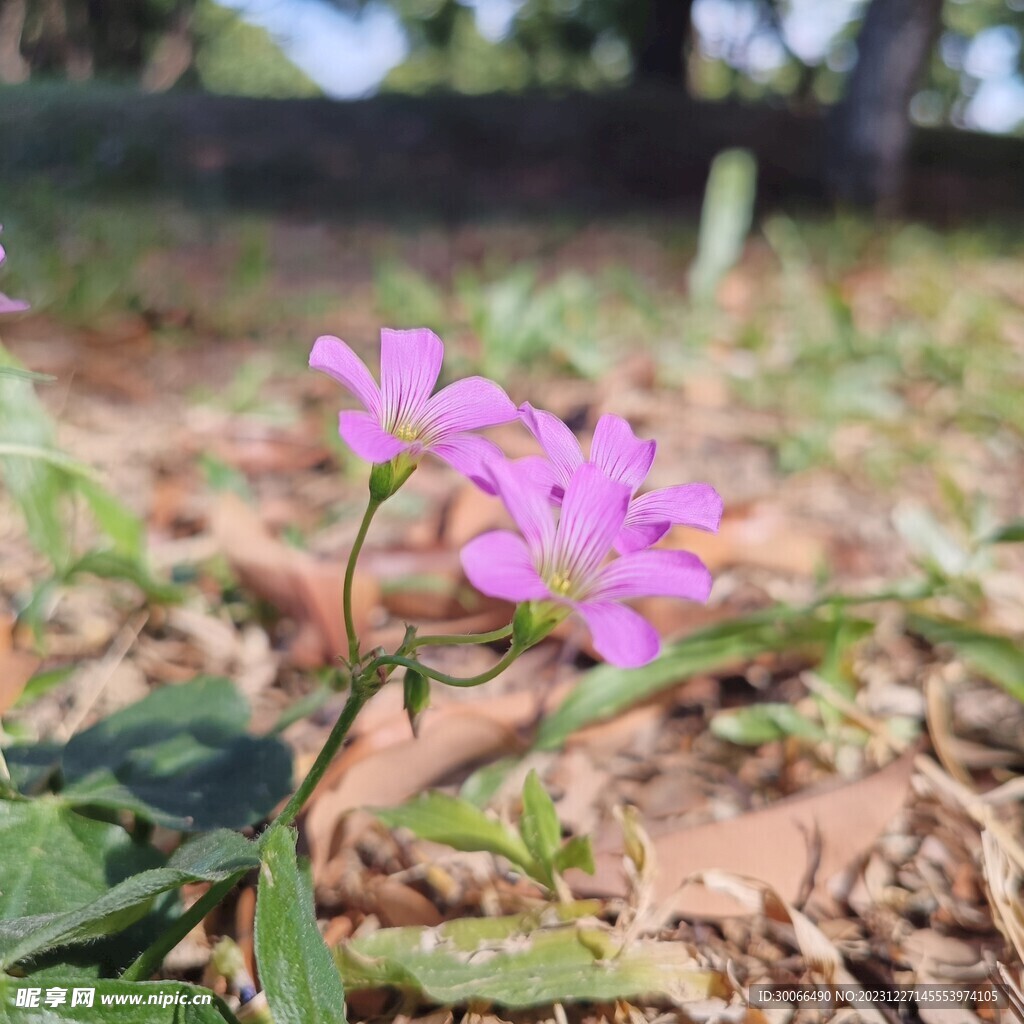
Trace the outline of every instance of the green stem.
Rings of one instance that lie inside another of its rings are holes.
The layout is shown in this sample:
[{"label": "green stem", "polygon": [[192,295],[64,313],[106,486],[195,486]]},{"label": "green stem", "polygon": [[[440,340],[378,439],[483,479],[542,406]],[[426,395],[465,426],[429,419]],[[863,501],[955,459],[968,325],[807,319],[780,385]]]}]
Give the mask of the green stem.
[{"label": "green stem", "polygon": [[487,682],[501,674],[526,648],[514,644],[503,657],[490,669],[475,676],[464,678],[454,677],[428,667],[413,659],[397,655],[385,655],[375,658],[368,667],[367,672],[383,666],[401,666],[418,672],[427,677],[447,685],[459,687],[473,687]]},{"label": "green stem", "polygon": [[328,738],[307,775],[293,796],[271,824],[270,829],[275,829],[291,824],[317,786],[345,739],[359,712],[378,689],[376,684],[366,681],[372,674],[368,668],[360,678],[353,681],[349,696],[343,709]]},{"label": "green stem", "polygon": [[489,632],[476,634],[446,634],[428,635],[414,638],[408,646],[409,651],[424,646],[447,645],[487,644],[511,637],[514,627],[511,623],[507,625]]},{"label": "green stem", "polygon": [[244,869],[213,885],[128,967],[120,979],[126,981],[141,981],[150,978],[157,970],[165,957],[174,947],[220,903],[245,873]]},{"label": "green stem", "polygon": [[359,640],[356,634],[352,604],[352,590],[357,560],[365,540],[371,521],[381,502],[371,497],[369,501],[351,550],[346,567],[343,591],[343,609],[349,652],[350,665],[356,666],[359,658]]}]

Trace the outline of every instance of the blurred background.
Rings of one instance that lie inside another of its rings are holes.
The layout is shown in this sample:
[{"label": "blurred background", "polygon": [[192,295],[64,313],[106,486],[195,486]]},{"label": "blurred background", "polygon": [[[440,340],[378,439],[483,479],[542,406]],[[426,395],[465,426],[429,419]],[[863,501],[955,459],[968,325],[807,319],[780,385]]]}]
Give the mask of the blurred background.
[{"label": "blurred background", "polygon": [[0,175],[5,180],[40,174],[64,185],[175,189],[208,202],[316,205],[319,212],[410,209],[452,217],[493,210],[564,209],[587,212],[648,206],[694,208],[712,155],[729,146],[747,146],[761,162],[762,202],[834,200],[889,212],[905,209],[934,218],[1014,205],[1021,194],[1024,111],[1021,36],[1024,6],[1019,0],[361,0],[4,0],[0,11]]}]

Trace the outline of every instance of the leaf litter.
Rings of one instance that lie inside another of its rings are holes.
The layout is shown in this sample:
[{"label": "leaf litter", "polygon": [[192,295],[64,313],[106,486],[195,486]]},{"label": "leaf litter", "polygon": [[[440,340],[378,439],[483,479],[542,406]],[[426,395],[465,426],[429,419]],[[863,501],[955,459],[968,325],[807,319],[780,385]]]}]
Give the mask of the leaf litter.
[{"label": "leaf litter", "polygon": [[[340,951],[387,940],[388,929],[534,912],[539,892],[492,857],[460,853],[385,829],[358,808],[399,802],[432,786],[454,791],[501,757],[538,766],[567,828],[597,835],[598,875],[571,877],[576,896],[599,893],[604,923],[644,917],[642,943],[691,949],[695,964],[724,978],[725,1001],[676,1007],[656,998],[490,1012],[471,1000],[463,1020],[625,1020],[782,1019],[742,1006],[742,988],[755,980],[801,981],[825,961],[865,984],[984,979],[996,962],[1020,970],[1020,794],[1014,787],[1024,756],[1012,647],[984,637],[1020,629],[1022,561],[1009,526],[999,552],[961,558],[939,534],[932,554],[901,541],[897,495],[949,520],[949,503],[914,445],[940,450],[951,493],[984,495],[993,522],[1011,522],[1024,466],[1019,443],[944,419],[952,385],[932,387],[925,408],[906,383],[902,438],[883,411],[832,422],[814,403],[776,402],[755,385],[775,372],[813,381],[808,356],[757,250],[731,274],[713,339],[702,348],[674,341],[688,313],[674,293],[671,249],[644,243],[646,281],[665,310],[642,357],[625,355],[596,381],[518,367],[508,389],[572,419],[585,437],[606,410],[633,418],[639,434],[659,437],[656,487],[679,479],[713,479],[726,496],[727,517],[717,537],[686,531],[677,540],[702,554],[718,576],[710,609],[644,608],[669,640],[773,605],[806,606],[823,593],[868,594],[898,584],[934,554],[938,571],[956,571],[983,597],[979,619],[951,630],[963,606],[955,592],[927,610],[932,623],[907,624],[899,607],[878,606],[871,635],[837,652],[827,673],[820,642],[745,653],[670,676],[613,716],[582,722],[545,754],[530,753],[540,728],[569,697],[594,655],[569,632],[545,644],[532,661],[479,692],[436,692],[417,741],[394,700],[369,709],[302,821],[323,927]],[[363,473],[330,437],[336,396],[247,330],[217,336],[215,345],[169,347],[128,313],[87,334],[41,318],[25,319],[6,339],[25,364],[71,383],[42,395],[59,415],[61,445],[96,469],[148,522],[153,560],[191,583],[181,608],[155,608],[120,660],[132,670],[103,684],[116,708],[128,686],[171,686],[205,672],[229,674],[243,684],[261,730],[311,689],[311,672],[333,668],[342,646],[339,581],[364,486]],[[475,598],[460,576],[457,547],[501,518],[496,503],[426,464],[382,516],[358,580],[360,628],[370,644],[395,638],[411,618],[438,632],[479,631],[501,624],[502,606]],[[88,585],[55,598],[38,663],[23,635],[3,649],[2,701],[9,706],[36,671],[101,661],[141,603],[130,587]],[[465,227],[442,244],[408,248],[414,260],[445,260],[483,246],[549,260],[545,273],[640,242],[627,228],[591,229],[597,247]],[[915,316],[905,265],[851,271],[841,288],[856,323],[872,329]],[[793,707],[826,726],[823,740],[784,735],[743,747],[713,734],[715,716],[773,702]],[[8,605],[41,577],[14,514],[2,507],[0,533]],[[6,717],[21,731],[48,731],[75,707],[75,694],[60,684]],[[337,697],[286,731],[299,760],[317,749],[339,705]],[[371,285],[356,277],[342,319],[365,341],[380,319]],[[205,928],[251,946],[252,890],[241,890],[234,915],[212,915]],[[421,997],[356,1003],[392,1020],[449,1020]],[[622,806],[636,806],[650,860],[639,874],[620,821]],[[272,360],[259,398],[248,394],[238,371],[254,355]],[[977,286],[998,307],[1005,282],[997,261],[978,267]],[[440,651],[445,670],[474,672],[494,654]],[[763,352],[736,344],[745,329],[776,337]],[[925,729],[942,766],[912,748]],[[290,336],[304,353],[308,333],[299,315]],[[967,382],[963,404],[979,401],[976,378]],[[954,344],[950,324],[940,320],[935,335]],[[517,787],[498,783],[496,808]],[[945,533],[963,538],[973,527],[955,524]],[[420,268],[443,280],[442,265]]]}]

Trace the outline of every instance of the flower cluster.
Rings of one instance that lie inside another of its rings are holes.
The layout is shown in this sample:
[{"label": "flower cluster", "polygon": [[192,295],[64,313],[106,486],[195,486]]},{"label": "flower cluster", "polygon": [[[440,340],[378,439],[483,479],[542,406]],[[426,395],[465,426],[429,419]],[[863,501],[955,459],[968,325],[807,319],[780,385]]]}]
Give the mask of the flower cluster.
[{"label": "flower cluster", "polygon": [[[694,553],[653,547],[676,523],[716,532],[722,512],[721,498],[709,484],[686,484],[638,494],[653,464],[657,442],[638,439],[625,419],[607,414],[598,421],[588,460],[572,432],[560,419],[525,402],[518,410],[498,384],[476,376],[458,381],[431,396],[440,372],[444,343],[427,329],[405,331],[382,330],[380,387],[350,347],[333,336],[316,340],[309,365],[330,374],[360,401],[365,411],[340,413],[339,433],[357,455],[375,464],[401,467],[387,478],[404,480],[424,454],[435,454],[501,500],[519,531],[495,530],[474,538],[462,551],[462,565],[469,581],[485,595],[516,602],[518,638],[528,646],[570,613],[577,613],[588,626],[596,651],[613,664],[627,668],[644,664],[656,657],[661,644],[653,626],[623,601],[648,596],[667,596],[706,602],[711,588],[711,574]],[[539,442],[545,456],[509,461],[497,446],[472,432],[518,418]]]},{"label": "flower cluster", "polygon": [[[26,311],[29,307],[28,303],[23,301],[9,298],[4,294],[0,292],[0,314],[12,314]],[[5,261],[6,255],[4,247],[0,244],[0,266]],[[2,226],[0,226],[0,231],[2,231]]]}]

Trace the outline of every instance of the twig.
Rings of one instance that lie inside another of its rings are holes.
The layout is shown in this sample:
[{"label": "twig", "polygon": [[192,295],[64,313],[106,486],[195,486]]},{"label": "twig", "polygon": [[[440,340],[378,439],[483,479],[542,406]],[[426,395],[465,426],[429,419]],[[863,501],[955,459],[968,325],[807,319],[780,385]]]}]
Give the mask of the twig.
[{"label": "twig", "polygon": [[902,754],[906,749],[906,745],[893,736],[884,723],[878,720],[866,712],[815,673],[810,671],[804,671],[799,677],[804,686],[812,693],[831,704],[848,718],[882,741],[894,754]]},{"label": "twig", "polygon": [[980,796],[951,777],[937,762],[924,755],[918,755],[914,761],[915,768],[931,782],[936,788],[955,800],[977,824],[990,831],[1008,857],[1016,864],[1019,870],[1024,871],[1024,849],[1009,829],[995,817],[993,807]]},{"label": "twig", "polygon": [[107,652],[95,668],[96,680],[82,701],[76,704],[73,712],[57,730],[59,738],[66,740],[76,733],[102,694],[116,670],[131,649],[149,617],[149,612],[142,612],[137,615],[119,631]]}]

